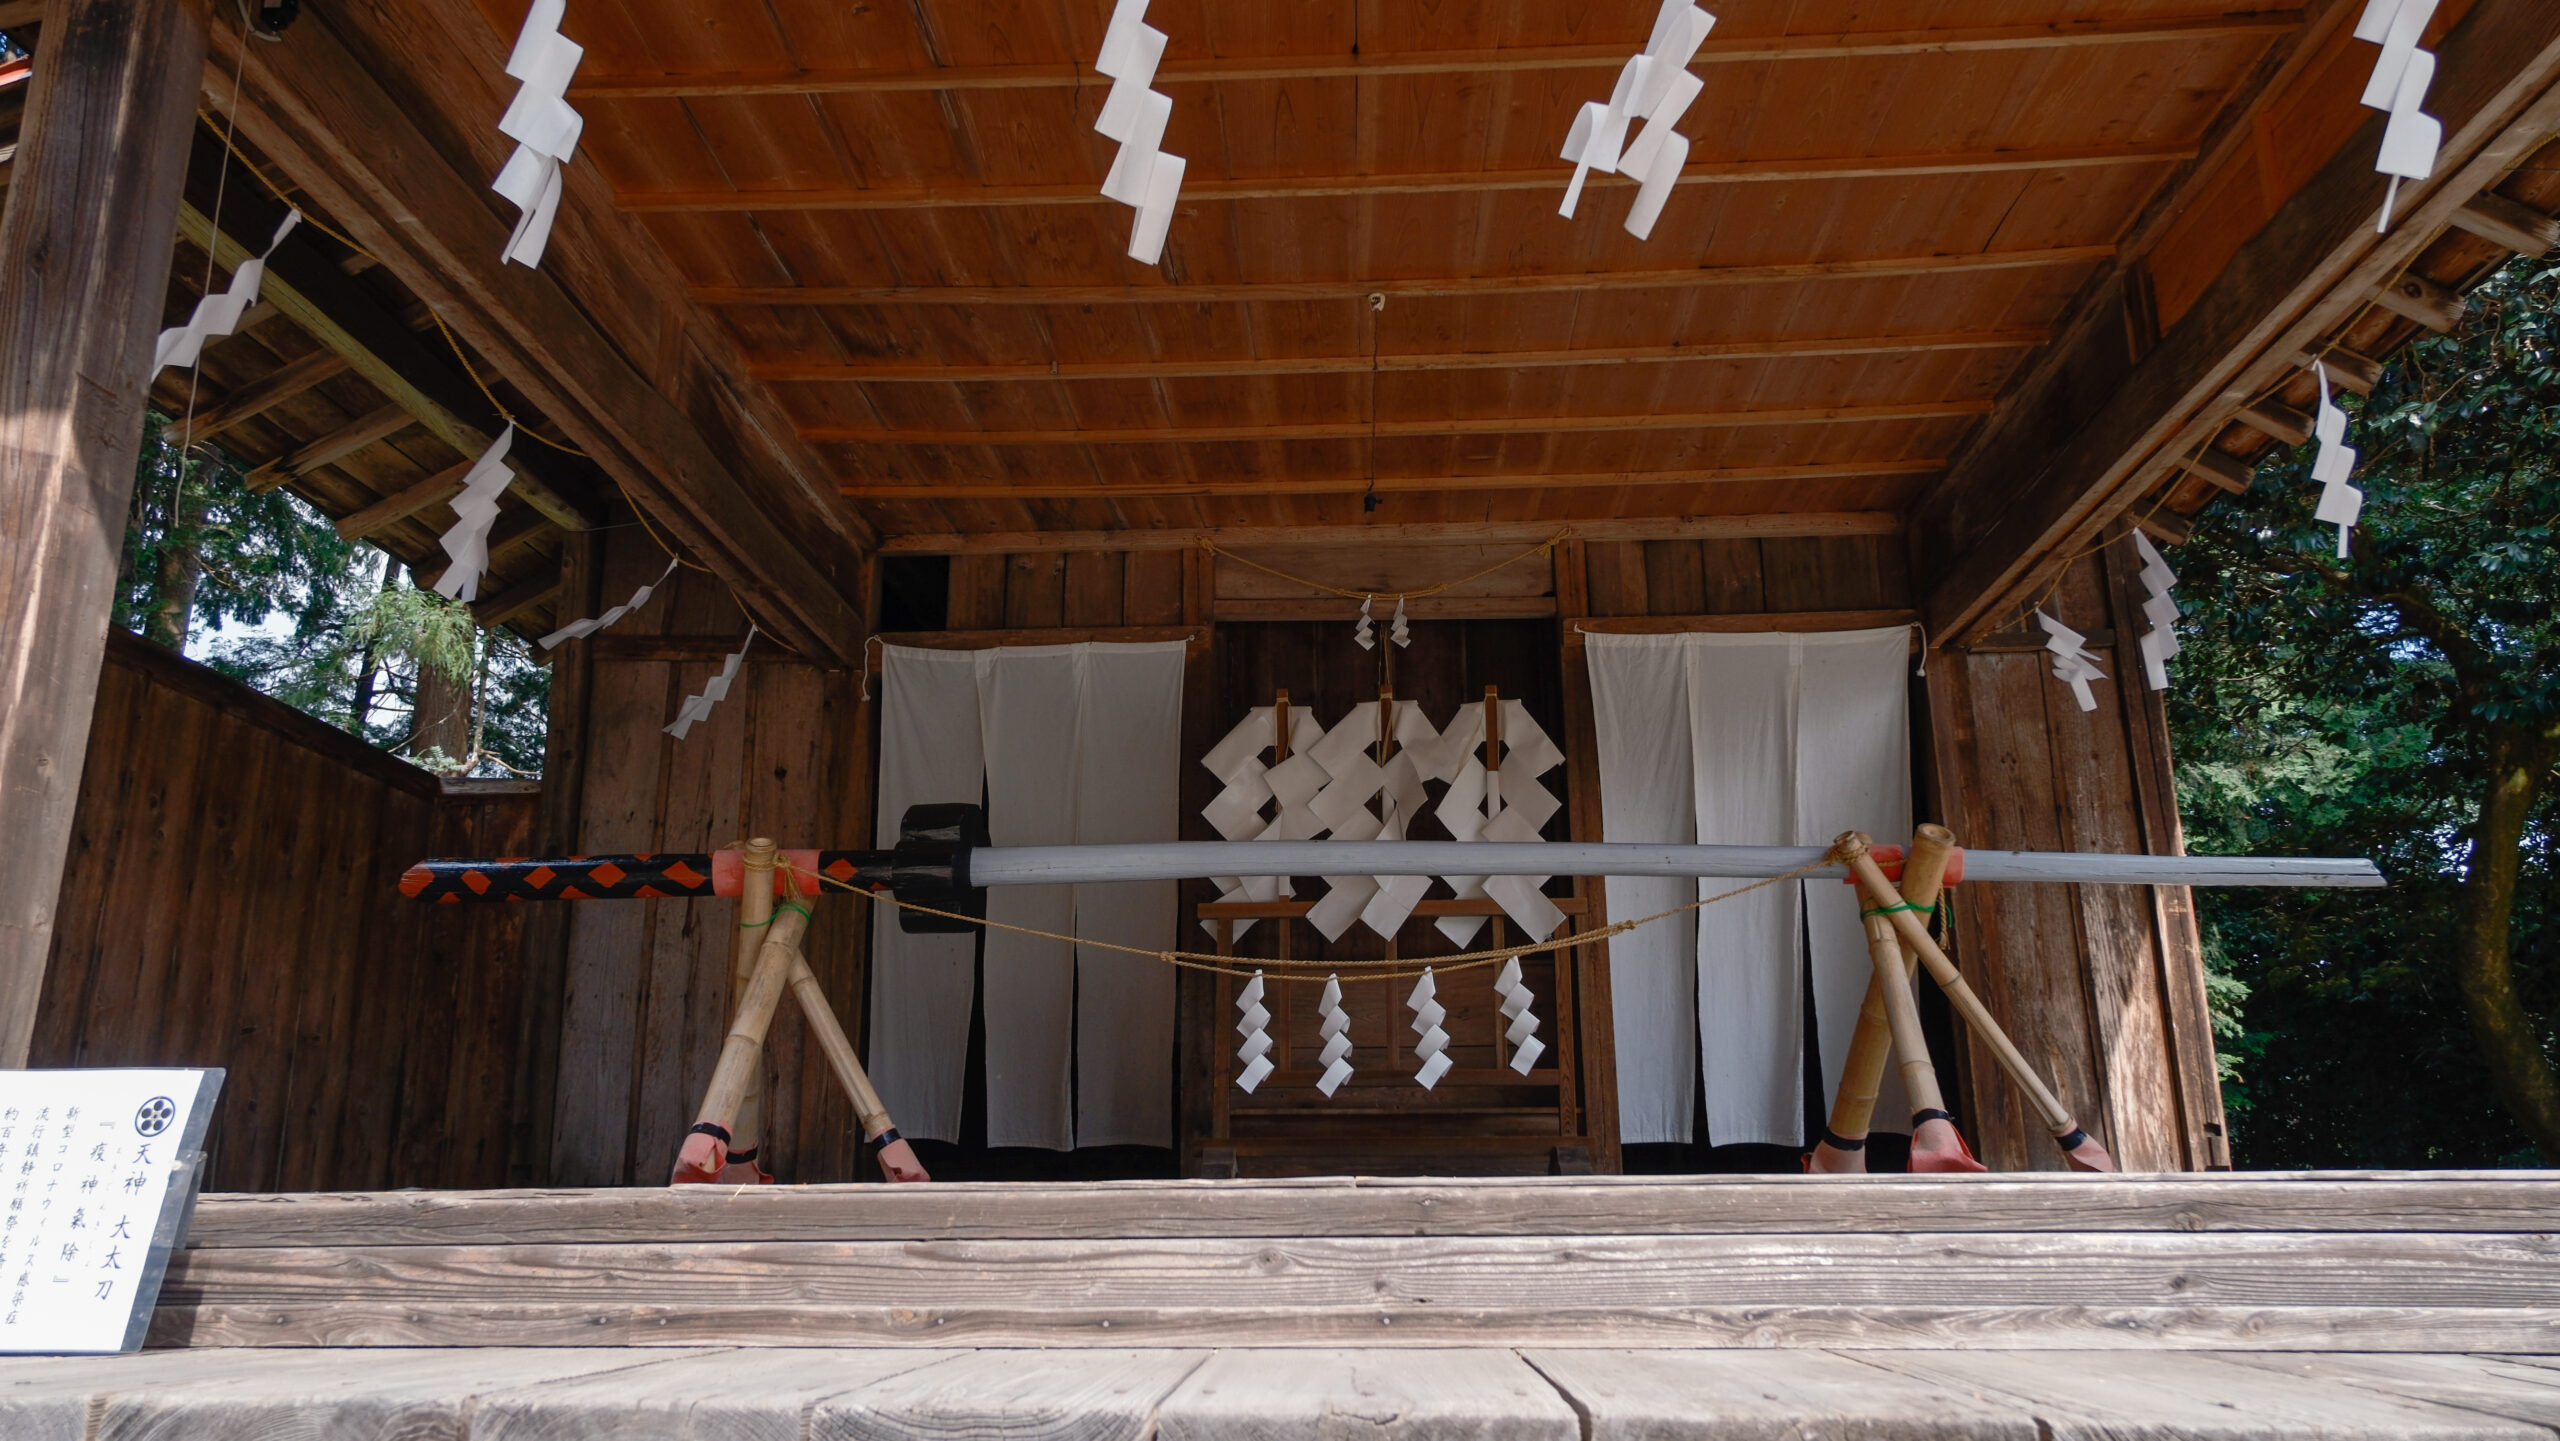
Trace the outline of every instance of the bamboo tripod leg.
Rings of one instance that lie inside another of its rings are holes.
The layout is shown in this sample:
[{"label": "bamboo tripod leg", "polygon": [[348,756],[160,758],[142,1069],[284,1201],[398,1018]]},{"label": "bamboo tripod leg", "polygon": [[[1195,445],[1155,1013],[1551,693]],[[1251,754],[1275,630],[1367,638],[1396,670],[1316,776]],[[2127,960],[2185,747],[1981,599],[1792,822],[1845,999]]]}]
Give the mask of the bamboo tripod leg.
[{"label": "bamboo tripod leg", "polygon": [[[735,1015],[743,1002],[763,946],[765,927],[771,922],[775,907],[774,877],[779,847],[768,837],[747,840],[741,850],[742,885],[737,916],[738,928],[732,976],[731,1014]],[[754,1153],[761,1148],[762,1066],[752,1069],[730,1127],[733,1151]]]},{"label": "bamboo tripod leg", "polygon": [[[1865,1171],[1864,1146],[1872,1125],[1874,1105],[1895,1039],[1885,1007],[1886,990],[1879,979],[1871,979],[1840,1077],[1832,1111],[1823,1136],[1806,1160],[1809,1173],[1859,1173]],[[1931,911],[1937,905],[1954,847],[1954,835],[1941,826],[1925,825],[1918,829],[1905,861],[1899,892],[1905,903]],[[1906,987],[1917,966],[1917,953],[1901,947]]]},{"label": "bamboo tripod leg", "polygon": [[874,1147],[885,1178],[893,1182],[923,1182],[931,1179],[909,1144],[897,1134],[894,1123],[836,1017],[804,955],[794,952],[789,985],[801,1008],[810,1031],[855,1107],[866,1141]]},{"label": "bamboo tripod leg", "polygon": [[2079,1169],[2114,1171],[2112,1158],[2078,1123],[2036,1073],[1915,915],[1899,909],[1900,898],[1868,851],[1868,838],[1853,832],[1840,837],[1836,850],[1849,866],[1871,906],[1896,908],[1885,913],[1904,945],[1913,948],[1969,1028],[1992,1049],[1998,1061]]},{"label": "bamboo tripod leg", "polygon": [[1863,919],[1875,975],[1874,989],[1886,1014],[1891,1046],[1899,1059],[1907,1095],[1913,1109],[1913,1135],[1909,1170],[1924,1173],[1979,1172],[1987,1169],[1971,1156],[1947,1111],[1937,1074],[1930,1059],[1905,958],[1906,950],[1885,915],[1866,914]]},{"label": "bamboo tripod leg", "polygon": [[[808,911],[797,905],[781,910],[764,929],[764,941],[746,991],[737,1006],[717,1064],[697,1114],[697,1123],[727,1130],[761,1060],[763,1041],[791,976],[791,967],[808,922]],[[728,1146],[720,1137],[696,1129],[686,1137],[671,1179],[677,1183],[715,1180],[726,1166]]]}]

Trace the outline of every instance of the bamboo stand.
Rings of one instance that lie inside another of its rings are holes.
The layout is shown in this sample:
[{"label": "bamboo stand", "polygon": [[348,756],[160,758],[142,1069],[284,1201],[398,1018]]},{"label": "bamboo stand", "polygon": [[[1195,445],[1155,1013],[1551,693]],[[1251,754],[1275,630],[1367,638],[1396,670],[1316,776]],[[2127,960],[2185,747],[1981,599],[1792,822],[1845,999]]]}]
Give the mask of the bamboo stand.
[{"label": "bamboo stand", "polygon": [[1980,1172],[1988,1169],[1972,1157],[1953,1126],[1924,1037],[1903,947],[1886,915],[1865,914],[1864,925],[1875,975],[1871,993],[1878,996],[1885,1014],[1892,1048],[1899,1055],[1906,1092],[1913,1106],[1914,1128],[1911,1167],[1913,1173]]},{"label": "bamboo stand", "polygon": [[[1807,1158],[1807,1172],[1819,1174],[1853,1174],[1865,1171],[1864,1148],[1872,1123],[1874,1106],[1889,1055],[1899,1043],[1886,1011],[1887,988],[1879,977],[1870,979],[1852,1041],[1840,1075],[1836,1097],[1824,1135]],[[1938,904],[1954,848],[1954,835],[1941,826],[1919,826],[1905,859],[1899,893],[1904,903],[1932,913]],[[1894,939],[1901,956],[1905,995],[1917,967],[1917,954]],[[1941,1101],[1924,1102],[1905,1089],[1914,1110],[1944,1109]],[[1943,1144],[1931,1147],[1934,1154],[1945,1154]],[[1915,1155],[1919,1153],[1918,1125],[1915,1129]],[[1960,1137],[1953,1150],[1962,1153]]]},{"label": "bamboo stand", "polygon": [[[742,886],[737,917],[737,944],[733,962],[732,1015],[739,1014],[762,948],[764,928],[772,922],[775,909],[775,873],[779,852],[777,844],[769,838],[750,838],[741,849]],[[754,1174],[733,1179],[763,1183],[772,1179],[757,1162],[760,1147],[763,1074],[760,1064],[751,1068],[732,1123],[729,1162],[730,1166],[746,1165]]]},{"label": "bamboo stand", "polygon": [[2110,1155],[2080,1127],[2060,1101],[2037,1075],[1915,914],[1901,908],[1903,901],[1870,853],[1870,839],[1860,832],[1847,832],[1835,844],[1835,853],[1848,865],[1869,905],[1880,909],[1904,946],[1912,948],[1976,1036],[1990,1046],[2004,1071],[2024,1093],[2077,1169],[2112,1172],[2116,1167]]},{"label": "bamboo stand", "polygon": [[[798,1001],[810,1031],[853,1104],[885,1177],[892,1182],[927,1182],[931,1177],[900,1134],[837,1020],[800,946],[809,922],[809,910],[799,905],[776,907],[769,880],[762,886],[763,910],[768,917],[739,994],[722,1051],[673,1170],[671,1184],[719,1182],[732,1159],[732,1140],[748,1117],[770,1024],[786,990]],[[765,876],[775,868],[771,841],[751,842],[766,849]],[[752,900],[742,899],[743,919],[752,921]],[[746,898],[758,895],[752,868]]]}]

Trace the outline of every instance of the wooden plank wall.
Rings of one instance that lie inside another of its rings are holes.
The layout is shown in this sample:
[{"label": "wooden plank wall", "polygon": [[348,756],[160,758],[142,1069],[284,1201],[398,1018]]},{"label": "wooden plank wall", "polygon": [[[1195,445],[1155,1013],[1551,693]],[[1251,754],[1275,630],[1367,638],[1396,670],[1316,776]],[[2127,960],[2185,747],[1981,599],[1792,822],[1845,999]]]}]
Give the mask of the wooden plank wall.
[{"label": "wooden plank wall", "polygon": [[[650,604],[584,645],[592,671],[582,715],[555,710],[552,725],[575,730],[585,759],[575,847],[582,852],[707,851],[759,833],[791,847],[861,847],[870,837],[870,707],[859,703],[857,674],[822,671],[759,636],[725,702],[680,742],[662,732],[685,697],[700,691],[747,632],[746,617],[728,591],[707,575],[683,568]],[[574,907],[568,927],[548,1179],[554,1184],[663,1184],[719,1052],[728,1016],[734,901],[659,901]],[[854,1117],[818,1056],[805,1053],[797,1007],[784,1005],[765,1048],[765,1166],[786,1181],[870,1179],[869,1165],[857,1165]],[[849,1034],[861,1036],[865,903],[845,896],[821,900],[808,945],[810,959]],[[602,562],[601,595],[623,598],[664,569],[666,554],[637,528],[611,531]]]},{"label": "wooden plank wall", "polygon": [[1173,625],[1185,622],[1185,578],[1191,564],[1189,552],[1170,550],[1118,552],[1053,552],[955,555],[951,560],[947,628],[953,632]]},{"label": "wooden plank wall", "polygon": [[431,776],[210,670],[120,633],[110,637],[32,1060],[35,1066],[218,1065],[230,1072],[211,1136],[209,1187],[220,1191],[503,1186],[519,1033],[519,911],[416,906],[396,894],[398,872],[425,855],[522,850],[536,802],[530,786],[441,788]]},{"label": "wooden plank wall", "polygon": [[[2191,893],[2183,888],[2050,886],[1961,887],[1956,898],[1957,959],[2003,1025],[2128,1170],[2195,1170],[2229,1165]],[[1933,766],[1923,812],[1941,817],[1966,844],[1987,848],[2179,853],[2182,847],[2162,700],[2142,683],[2139,567],[2121,536],[2103,552],[2075,564],[2047,605],[2065,622],[2091,635],[2109,673],[2095,712],[2081,713],[2067,688],[2052,679],[2040,636],[2003,635],[1972,651],[1933,653],[1927,682]],[[1984,1048],[1969,1042],[1959,1070],[1969,1126],[1982,1159],[1995,1169],[2062,1169],[2061,1156]]]}]

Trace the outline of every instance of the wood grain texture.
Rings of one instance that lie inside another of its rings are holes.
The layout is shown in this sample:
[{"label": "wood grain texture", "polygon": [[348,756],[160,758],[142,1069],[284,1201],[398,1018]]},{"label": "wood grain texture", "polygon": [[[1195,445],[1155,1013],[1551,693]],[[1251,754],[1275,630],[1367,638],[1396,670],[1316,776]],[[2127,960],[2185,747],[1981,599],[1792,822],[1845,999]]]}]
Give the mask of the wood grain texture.
[{"label": "wood grain texture", "polygon": [[1819,1352],[1679,1352],[1596,1350],[1527,1350],[1522,1356],[1570,1400],[1590,1441],[1713,1441],[1744,1437],[1880,1435],[1970,1441],[2042,1441],[2036,1417],[2027,1409],[1963,1390],[1908,1378],[1844,1356]]},{"label": "wood grain texture", "polygon": [[1103,1350],[1064,1354],[973,1353],[890,1377],[854,1395],[820,1402],[811,1409],[807,1434],[814,1441],[943,1441],[949,1437],[1019,1438],[1023,1441],[1146,1441],[1153,1429],[1158,1405],[1205,1360],[1204,1352]]},{"label": "wood grain texture", "polygon": [[1772,1234],[1886,1231],[1912,1236],[1983,1232],[2391,1232],[2507,1234],[2560,1231],[2560,1205],[2549,1176],[2496,1173],[2333,1174],[2200,1178],[2131,1176],[2102,1181],[2060,1172],[1962,1177],[1511,1178],[1498,1181],[1322,1178],[1228,1182],[936,1183],[932,1188],[807,1186],[735,1195],[668,1188],[284,1195],[210,1194],[201,1201],[189,1239],[196,1248],[334,1246],[604,1244],[638,1235],[685,1242],[1279,1237],[1316,1233],[1341,1236],[1510,1236]]},{"label": "wood grain texture", "polygon": [[12,257],[0,285],[0,535],[0,722],[0,833],[11,837],[19,859],[0,874],[0,1066],[24,1065],[35,1028],[100,668],[126,510],[141,438],[143,408],[208,26],[206,0],[64,0],[48,6],[47,61],[35,69],[0,233],[0,251]]},{"label": "wood grain texture", "polygon": [[1156,1420],[1161,1441],[1291,1441],[1304,1437],[1358,1436],[1371,1441],[1577,1441],[1581,1435],[1575,1412],[1545,1379],[1511,1352],[1490,1350],[1382,1351],[1363,1350],[1221,1351],[1214,1353],[1160,1404]]}]

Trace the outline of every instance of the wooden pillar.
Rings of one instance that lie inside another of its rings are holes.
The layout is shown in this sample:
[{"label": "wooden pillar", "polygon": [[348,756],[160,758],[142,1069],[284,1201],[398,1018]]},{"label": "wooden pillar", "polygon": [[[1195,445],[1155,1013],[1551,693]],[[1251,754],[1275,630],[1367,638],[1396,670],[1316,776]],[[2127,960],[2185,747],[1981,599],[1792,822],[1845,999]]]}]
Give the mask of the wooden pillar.
[{"label": "wooden pillar", "polygon": [[[2229,1165],[2200,954],[2189,896],[2183,888],[2042,885],[1967,885],[1954,892],[1955,958],[2002,1026],[2128,1171],[2209,1169]],[[1937,816],[1967,845],[1984,848],[2178,854],[2181,850],[2162,705],[2146,687],[2137,643],[2146,621],[2118,544],[2075,564],[2047,604],[2063,621],[2096,637],[2108,656],[2097,710],[2083,713],[2051,672],[2039,635],[1999,637],[1975,649],[1932,653],[1927,681]],[[1979,1156],[1995,1169],[2062,1169],[2063,1159],[1978,1040],[1960,1039],[1958,1064]]]},{"label": "wooden pillar", "polygon": [[0,566],[0,834],[10,838],[10,864],[0,868],[0,1068],[24,1065],[35,1020],[110,616],[156,333],[160,329],[186,154],[207,50],[207,0],[49,0],[0,239]]}]

